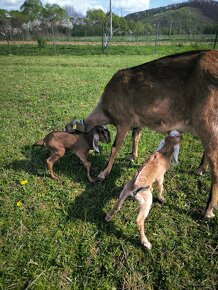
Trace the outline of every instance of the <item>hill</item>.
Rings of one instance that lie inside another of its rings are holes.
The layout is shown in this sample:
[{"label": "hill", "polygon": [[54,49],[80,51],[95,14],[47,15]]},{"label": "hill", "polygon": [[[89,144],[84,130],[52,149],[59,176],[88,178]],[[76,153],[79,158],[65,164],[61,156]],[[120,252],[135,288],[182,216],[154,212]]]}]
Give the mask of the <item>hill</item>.
[{"label": "hill", "polygon": [[218,24],[218,2],[210,0],[194,0],[190,1],[166,6],[139,12],[130,14],[129,13],[126,17],[127,20],[140,21],[154,26],[158,24],[163,33],[171,32],[173,34],[190,33],[192,30],[192,33],[196,32],[207,33],[214,33],[216,24]]}]

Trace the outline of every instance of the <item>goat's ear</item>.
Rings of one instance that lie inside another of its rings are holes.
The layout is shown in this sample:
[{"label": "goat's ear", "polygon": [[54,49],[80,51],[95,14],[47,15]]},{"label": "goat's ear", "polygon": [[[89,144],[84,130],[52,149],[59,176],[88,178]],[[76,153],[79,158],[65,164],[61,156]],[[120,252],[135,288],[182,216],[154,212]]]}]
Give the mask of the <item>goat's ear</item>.
[{"label": "goat's ear", "polygon": [[93,141],[92,145],[93,143],[93,148],[96,152],[100,153],[99,146],[98,148],[99,138],[99,134],[98,133],[94,133],[93,137]]},{"label": "goat's ear", "polygon": [[178,159],[179,151],[180,147],[179,144],[177,144],[174,146],[173,161],[175,164],[178,164]]},{"label": "goat's ear", "polygon": [[158,147],[156,151],[158,151],[162,149],[165,143],[165,141],[166,140],[162,139],[161,142],[160,142]]}]

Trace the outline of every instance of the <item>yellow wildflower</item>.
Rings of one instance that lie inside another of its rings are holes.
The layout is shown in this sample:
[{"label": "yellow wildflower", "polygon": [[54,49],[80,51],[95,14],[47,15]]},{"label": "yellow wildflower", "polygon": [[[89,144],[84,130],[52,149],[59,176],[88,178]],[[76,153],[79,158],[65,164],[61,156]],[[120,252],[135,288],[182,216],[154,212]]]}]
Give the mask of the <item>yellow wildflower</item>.
[{"label": "yellow wildflower", "polygon": [[26,180],[21,180],[20,183],[22,185],[24,185],[28,183],[28,181]]},{"label": "yellow wildflower", "polygon": [[17,205],[19,208],[22,204],[22,202],[20,201],[19,202],[18,200]]}]

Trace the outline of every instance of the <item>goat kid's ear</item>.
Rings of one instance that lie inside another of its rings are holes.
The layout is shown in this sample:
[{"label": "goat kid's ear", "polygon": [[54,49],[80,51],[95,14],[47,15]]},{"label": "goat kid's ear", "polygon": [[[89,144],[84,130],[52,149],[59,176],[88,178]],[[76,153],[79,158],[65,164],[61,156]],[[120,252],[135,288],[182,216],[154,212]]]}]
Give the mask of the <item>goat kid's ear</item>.
[{"label": "goat kid's ear", "polygon": [[160,142],[158,147],[156,151],[158,151],[162,149],[165,143],[165,141],[166,140],[162,139],[161,142]]},{"label": "goat kid's ear", "polygon": [[86,131],[85,124],[84,125],[84,120],[83,119],[81,120],[75,120],[74,123],[75,129],[83,133],[87,132]]},{"label": "goat kid's ear", "polygon": [[99,146],[98,148],[99,138],[99,134],[98,133],[94,133],[93,140],[93,144],[92,142],[93,148],[96,152],[100,153]]},{"label": "goat kid's ear", "polygon": [[173,161],[175,164],[178,164],[178,159],[179,151],[180,147],[179,144],[177,144],[174,146]]}]

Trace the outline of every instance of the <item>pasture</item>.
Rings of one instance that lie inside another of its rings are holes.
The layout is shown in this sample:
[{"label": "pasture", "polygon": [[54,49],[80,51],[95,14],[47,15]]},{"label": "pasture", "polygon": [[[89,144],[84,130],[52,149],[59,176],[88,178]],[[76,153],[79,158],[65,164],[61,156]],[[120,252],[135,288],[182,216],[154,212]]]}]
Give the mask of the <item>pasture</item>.
[{"label": "pasture", "polygon": [[[55,171],[60,177],[60,181],[50,180],[44,161],[45,152],[41,147],[31,147],[36,140],[40,139],[53,129],[61,129],[74,116],[81,118],[86,116],[95,105],[105,86],[112,76],[118,69],[139,64],[161,56],[153,54],[143,55],[125,55],[97,55],[75,56],[70,55],[48,56],[18,56],[14,55],[0,56],[0,98],[1,102],[0,161],[0,230],[0,289],[7,289],[171,289],[217,289],[218,273],[218,212],[215,219],[210,221],[202,219],[202,213],[205,208],[210,188],[210,173],[200,176],[195,175],[195,170],[198,166],[202,155],[202,147],[199,140],[188,134],[183,135],[178,166],[172,166],[165,179],[165,195],[167,202],[162,207],[154,200],[154,204],[146,222],[146,234],[153,247],[149,253],[140,244],[135,223],[139,203],[129,199],[121,210],[109,224],[104,220],[106,212],[110,209],[117,199],[124,183],[128,181],[147,156],[156,149],[163,135],[144,129],[139,148],[139,158],[133,165],[126,159],[131,150],[131,134],[128,135],[111,172],[105,181],[89,184],[86,178],[86,173],[78,158],[70,153],[66,154],[55,167]],[[93,172],[95,176],[103,169],[110,153],[112,143],[101,145],[101,154],[90,153],[89,158],[93,165]],[[114,128],[109,126],[113,140],[115,134]]]}]

